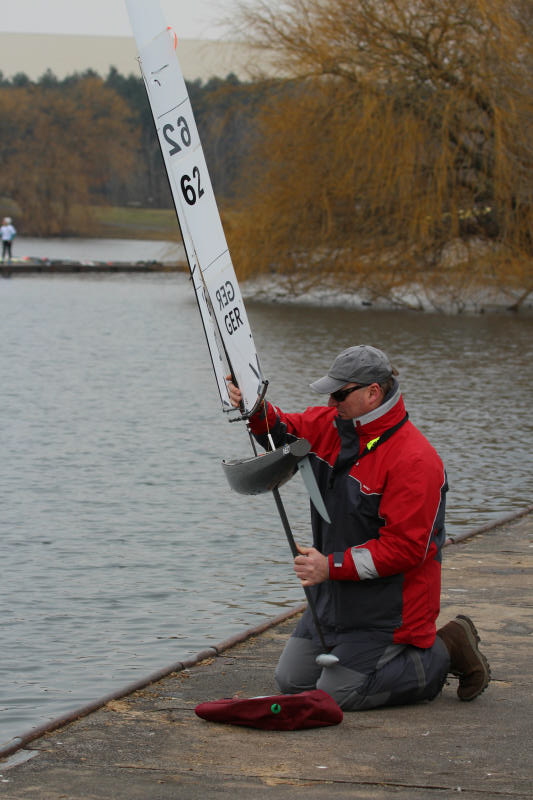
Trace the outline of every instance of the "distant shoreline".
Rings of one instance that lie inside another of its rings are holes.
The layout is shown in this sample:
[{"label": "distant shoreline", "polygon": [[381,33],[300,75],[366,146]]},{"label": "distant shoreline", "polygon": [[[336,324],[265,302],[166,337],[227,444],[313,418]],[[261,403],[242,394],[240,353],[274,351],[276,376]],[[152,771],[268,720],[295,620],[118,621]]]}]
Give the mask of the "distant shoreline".
[{"label": "distant shoreline", "polygon": [[327,282],[299,292],[294,290],[294,285],[286,286],[283,278],[261,277],[242,282],[241,287],[244,299],[275,304],[374,311],[402,311],[414,313],[465,314],[503,313],[524,316],[533,316],[533,293],[529,293],[522,303],[522,298],[526,292],[525,288],[514,289],[489,286],[455,287],[451,282],[429,289],[421,284],[413,283],[397,287],[387,295],[375,296],[371,290],[360,287],[353,289],[346,283]]},{"label": "distant shoreline", "polygon": [[[272,274],[239,281],[244,300],[276,304],[368,310],[399,310],[417,312],[455,314],[512,313],[528,316],[533,313],[533,293],[528,295],[525,287],[512,288],[495,285],[478,285],[459,282],[449,269],[442,284],[427,286],[415,282],[387,290],[378,296],[370,288],[362,287],[352,288],[349,282],[336,281],[334,277],[326,275],[310,288],[299,289],[295,275],[287,276]],[[165,240],[59,237],[44,239],[20,236],[15,241],[12,263],[0,263],[0,277],[7,278],[37,275],[86,274],[110,274],[183,273],[189,270],[182,242]],[[301,286],[305,288],[305,274]]]},{"label": "distant shoreline", "polygon": [[[525,316],[533,316],[533,295],[529,301],[517,306],[516,301],[521,292],[495,291],[488,287],[462,293],[459,299],[447,286],[437,299],[428,294],[422,286],[409,286],[396,290],[395,297],[374,299],[366,290],[351,291],[345,285],[321,287],[299,293],[284,288],[283,281],[270,278],[266,282],[262,279],[243,281],[241,287],[244,300],[274,304],[348,309],[363,311],[402,311],[414,313],[474,314],[495,313],[518,314]],[[77,261],[70,259],[43,259],[27,258],[15,260],[10,264],[0,264],[0,277],[6,279],[20,277],[87,274],[113,275],[118,274],[188,273],[188,263],[184,260],[164,263],[158,260],[136,261]]]},{"label": "distant shoreline", "polygon": [[164,263],[156,261],[124,262],[78,262],[70,260],[50,260],[44,259],[40,261],[30,259],[22,263],[0,264],[0,273],[3,278],[10,278],[25,275],[40,274],[40,275],[92,273],[122,273],[163,272],[185,272],[188,268],[186,262]]}]

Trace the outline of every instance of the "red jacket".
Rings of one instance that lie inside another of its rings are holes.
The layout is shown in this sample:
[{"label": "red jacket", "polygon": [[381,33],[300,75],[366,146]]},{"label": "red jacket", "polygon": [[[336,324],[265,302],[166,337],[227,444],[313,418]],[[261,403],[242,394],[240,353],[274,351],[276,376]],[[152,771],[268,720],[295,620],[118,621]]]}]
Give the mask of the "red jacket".
[{"label": "red jacket", "polygon": [[[251,419],[251,429],[262,444],[266,443],[265,433],[270,432],[276,445],[301,436],[311,443],[311,462],[331,519],[328,525],[311,506],[314,546],[329,558],[330,580],[313,588],[318,613],[330,644],[350,640],[350,632],[363,629],[372,630],[391,642],[409,644],[424,648],[433,645],[440,604],[440,552],[444,539],[444,520],[446,477],[441,459],[423,435],[407,420],[403,401],[398,386],[383,405],[359,420],[342,420],[336,416],[336,408],[310,407],[302,413],[287,414],[268,403],[266,416],[257,415]],[[382,436],[384,440],[366,453],[367,445]],[[382,434],[399,425],[389,438]]]}]

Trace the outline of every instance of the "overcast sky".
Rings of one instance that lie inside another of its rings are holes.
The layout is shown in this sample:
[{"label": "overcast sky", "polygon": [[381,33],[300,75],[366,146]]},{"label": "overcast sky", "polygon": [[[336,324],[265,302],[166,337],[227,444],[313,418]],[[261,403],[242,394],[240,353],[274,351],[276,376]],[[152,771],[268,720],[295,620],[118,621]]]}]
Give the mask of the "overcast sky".
[{"label": "overcast sky", "polygon": [[[33,33],[55,33],[124,36],[132,36],[124,0],[0,0],[0,32]],[[225,30],[216,24],[221,19],[231,13],[234,0],[160,0],[162,10],[168,24],[172,26],[178,35],[184,38],[221,38]]]}]

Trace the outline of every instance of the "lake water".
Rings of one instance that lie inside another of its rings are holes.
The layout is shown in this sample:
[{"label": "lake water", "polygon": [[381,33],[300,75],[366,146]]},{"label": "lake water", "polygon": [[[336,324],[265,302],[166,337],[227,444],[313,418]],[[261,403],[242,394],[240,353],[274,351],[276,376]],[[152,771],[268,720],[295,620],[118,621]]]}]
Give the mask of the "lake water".
[{"label": "lake water", "polygon": [[[222,458],[251,454],[244,426],[229,423],[222,414],[193,294],[185,274],[136,276],[69,276],[18,278],[0,282],[1,384],[0,540],[2,551],[0,594],[0,744],[21,733],[274,616],[304,600],[292,574],[288,546],[271,496],[243,497],[229,492],[220,464]],[[272,399],[289,411],[317,402],[307,383],[323,374],[338,351],[354,343],[369,342],[387,350],[398,369],[410,417],[435,444],[446,462],[450,480],[448,530],[453,536],[531,504],[533,496],[531,461],[532,426],[530,409],[533,317],[504,315],[460,316],[295,307],[247,302],[248,311]],[[309,542],[307,499],[298,477],[282,489],[296,537]]]}]

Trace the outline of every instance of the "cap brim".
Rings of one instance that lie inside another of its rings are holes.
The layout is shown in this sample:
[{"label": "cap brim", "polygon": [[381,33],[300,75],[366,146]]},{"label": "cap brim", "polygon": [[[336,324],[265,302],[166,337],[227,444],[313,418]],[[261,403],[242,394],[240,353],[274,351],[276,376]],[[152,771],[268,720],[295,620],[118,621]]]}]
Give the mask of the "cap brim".
[{"label": "cap brim", "polygon": [[343,381],[333,378],[327,375],[310,384],[310,388],[314,391],[320,394],[330,394],[336,391],[346,385],[347,381]]}]

